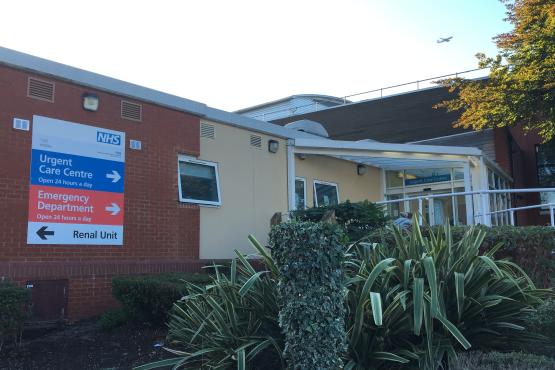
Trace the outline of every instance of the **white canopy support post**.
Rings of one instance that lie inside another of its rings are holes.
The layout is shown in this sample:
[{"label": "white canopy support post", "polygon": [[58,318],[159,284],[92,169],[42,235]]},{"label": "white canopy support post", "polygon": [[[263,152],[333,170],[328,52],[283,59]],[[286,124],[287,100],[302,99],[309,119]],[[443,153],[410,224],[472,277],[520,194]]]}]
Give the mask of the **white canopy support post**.
[{"label": "white canopy support post", "polygon": [[487,226],[491,226],[491,215],[489,214],[490,210],[489,203],[489,192],[488,194],[489,187],[488,170],[482,155],[480,158],[480,168],[481,180],[480,178],[481,190],[485,192],[480,194],[481,204],[481,208],[482,224]]},{"label": "white canopy support post", "polygon": [[552,227],[555,227],[555,223],[554,206],[552,205],[550,205],[550,222]]},{"label": "white canopy support post", "polygon": [[[466,221],[467,225],[474,225],[474,213],[473,200],[473,196],[469,194],[465,196],[466,210]],[[472,192],[471,178],[470,165],[470,161],[467,161],[464,166],[464,182],[465,192]]]},{"label": "white canopy support post", "polygon": [[295,144],[294,140],[290,139],[287,142],[287,180],[288,202],[288,211],[290,212],[296,209],[295,194],[295,161],[294,148]]},{"label": "white canopy support post", "polygon": [[424,219],[423,210],[423,203],[422,198],[419,198],[418,201],[418,216],[419,224],[422,225],[423,225],[423,217]]},{"label": "white canopy support post", "polygon": [[428,204],[428,224],[431,226],[435,225],[434,208],[434,198],[430,197],[431,198],[427,198]]}]

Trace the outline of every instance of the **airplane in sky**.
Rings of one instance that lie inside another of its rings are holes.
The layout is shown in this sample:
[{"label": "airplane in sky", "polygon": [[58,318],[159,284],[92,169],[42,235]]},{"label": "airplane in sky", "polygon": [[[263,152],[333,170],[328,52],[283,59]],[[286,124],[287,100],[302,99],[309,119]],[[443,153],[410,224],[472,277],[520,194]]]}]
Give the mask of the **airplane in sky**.
[{"label": "airplane in sky", "polygon": [[440,38],[435,42],[440,43],[449,42],[453,37],[454,36],[448,36],[450,37]]}]

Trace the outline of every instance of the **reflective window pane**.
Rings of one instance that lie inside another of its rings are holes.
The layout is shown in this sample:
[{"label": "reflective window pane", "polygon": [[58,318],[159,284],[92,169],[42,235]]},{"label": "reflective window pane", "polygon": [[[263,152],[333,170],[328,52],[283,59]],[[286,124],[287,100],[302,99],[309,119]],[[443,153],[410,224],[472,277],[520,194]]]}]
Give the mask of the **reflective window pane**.
[{"label": "reflective window pane", "polygon": [[320,183],[315,182],[315,206],[321,206],[338,205],[338,194],[336,185]]},{"label": "reflective window pane", "polygon": [[402,171],[386,171],[386,183],[387,187],[402,187],[403,185],[402,181],[403,179],[403,175]]},{"label": "reflective window pane", "polygon": [[306,207],[306,196],[305,181],[296,178],[295,183],[295,201],[296,209],[305,209]]},{"label": "reflective window pane", "polygon": [[436,168],[432,169],[421,169],[405,170],[405,177],[404,181],[406,186],[434,183],[451,181],[451,168]]},{"label": "reflective window pane", "polygon": [[179,162],[179,168],[181,184],[181,198],[185,200],[189,200],[201,202],[204,201],[212,203],[213,202],[219,202],[217,177],[215,165],[208,165],[197,163],[195,163],[184,161]]}]

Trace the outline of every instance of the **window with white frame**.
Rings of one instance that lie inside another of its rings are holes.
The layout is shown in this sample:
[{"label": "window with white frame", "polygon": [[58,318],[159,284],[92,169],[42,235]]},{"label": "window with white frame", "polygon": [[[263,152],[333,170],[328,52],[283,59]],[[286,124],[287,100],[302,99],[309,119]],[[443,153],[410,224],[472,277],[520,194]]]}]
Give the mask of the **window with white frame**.
[{"label": "window with white frame", "polygon": [[199,160],[195,158],[180,155],[178,158],[178,176],[179,198],[181,202],[193,203],[207,205],[217,206],[221,205],[218,170],[217,163],[210,162]]},{"label": "window with white frame", "polygon": [[339,203],[338,190],[337,184],[328,182],[314,180],[314,203],[315,207],[323,206],[336,205]]},{"label": "window with white frame", "polygon": [[298,176],[295,180],[295,209],[299,210],[306,209],[307,206],[306,201],[306,180],[303,178],[298,178]]}]

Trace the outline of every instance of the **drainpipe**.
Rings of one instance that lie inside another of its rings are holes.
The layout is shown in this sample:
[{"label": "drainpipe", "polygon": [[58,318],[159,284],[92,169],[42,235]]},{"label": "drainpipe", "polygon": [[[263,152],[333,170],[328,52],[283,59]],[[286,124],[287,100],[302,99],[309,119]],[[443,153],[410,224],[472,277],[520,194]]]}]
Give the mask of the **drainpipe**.
[{"label": "drainpipe", "polygon": [[295,199],[295,157],[294,153],[295,141],[292,139],[288,139],[286,144],[287,148],[287,183],[288,205],[288,211],[290,212],[296,209]]}]

